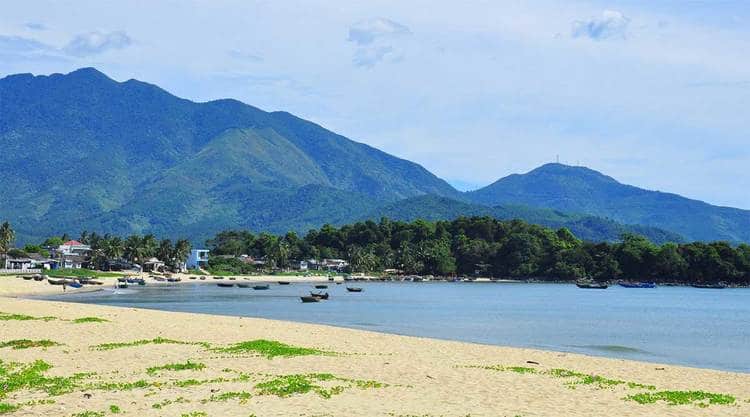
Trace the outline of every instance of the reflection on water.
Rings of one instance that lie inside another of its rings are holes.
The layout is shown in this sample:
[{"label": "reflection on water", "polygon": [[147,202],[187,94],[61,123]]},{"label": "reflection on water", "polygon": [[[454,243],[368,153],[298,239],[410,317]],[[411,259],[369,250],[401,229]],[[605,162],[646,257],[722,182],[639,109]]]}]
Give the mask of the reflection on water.
[{"label": "reflection on water", "polygon": [[601,291],[581,290],[572,285],[542,284],[442,283],[356,283],[366,289],[361,293],[348,293],[344,285],[329,286],[330,300],[318,303],[301,304],[299,297],[315,289],[310,284],[272,285],[270,290],[256,292],[251,288],[221,288],[212,283],[197,282],[179,285],[151,285],[132,289],[70,295],[59,298],[69,301],[202,313],[258,317],[325,324],[393,333],[482,343],[578,352],[595,355],[749,372],[748,348],[750,341],[750,289],[731,289],[719,290],[670,287],[651,289],[628,289],[616,287]]}]

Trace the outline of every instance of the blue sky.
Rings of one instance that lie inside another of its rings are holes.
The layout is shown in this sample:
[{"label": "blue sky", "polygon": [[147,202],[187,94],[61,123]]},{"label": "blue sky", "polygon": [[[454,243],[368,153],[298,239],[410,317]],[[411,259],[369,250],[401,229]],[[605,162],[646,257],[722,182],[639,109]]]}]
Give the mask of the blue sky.
[{"label": "blue sky", "polygon": [[119,81],[134,78],[155,83],[180,96],[201,101],[230,96],[267,110],[286,110],[349,137],[422,164],[437,175],[465,188],[487,184],[510,173],[525,172],[560,155],[561,162],[590,166],[629,184],[681,194],[718,204],[750,208],[750,6],[749,1],[516,1],[289,1],[4,1],[0,18],[0,74],[66,72],[82,66],[95,66]]}]

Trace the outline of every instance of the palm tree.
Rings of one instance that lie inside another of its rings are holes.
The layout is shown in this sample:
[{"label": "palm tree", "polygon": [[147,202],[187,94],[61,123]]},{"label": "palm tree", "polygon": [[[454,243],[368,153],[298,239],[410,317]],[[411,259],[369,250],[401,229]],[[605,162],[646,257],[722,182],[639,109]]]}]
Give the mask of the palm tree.
[{"label": "palm tree", "polygon": [[124,245],[124,255],[129,262],[134,263],[142,264],[144,253],[143,246],[143,242],[141,237],[137,235],[131,235],[125,240]]},{"label": "palm tree", "polygon": [[191,245],[189,241],[185,239],[180,239],[175,243],[174,252],[175,267],[180,268],[187,259],[190,253],[191,249]]},{"label": "palm tree", "polygon": [[0,252],[3,256],[3,261],[2,266],[5,267],[5,263],[7,259],[7,255],[12,246],[15,239],[15,232],[12,228],[10,224],[6,220],[0,227]]},{"label": "palm tree", "polygon": [[156,251],[156,257],[167,265],[171,267],[173,263],[174,255],[174,250],[170,239],[162,239]]}]

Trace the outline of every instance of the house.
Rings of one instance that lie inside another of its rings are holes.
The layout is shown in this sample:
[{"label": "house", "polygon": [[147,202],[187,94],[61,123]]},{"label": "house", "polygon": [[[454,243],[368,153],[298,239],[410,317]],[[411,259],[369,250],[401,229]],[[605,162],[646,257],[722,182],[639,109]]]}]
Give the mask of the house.
[{"label": "house", "polygon": [[156,258],[151,258],[143,263],[143,272],[161,272],[165,270],[165,263]]},{"label": "house", "polygon": [[71,269],[81,269],[88,266],[88,257],[81,255],[62,255],[59,264],[60,268]]},{"label": "house", "polygon": [[345,269],[349,265],[348,262],[342,259],[323,259],[320,265],[323,269],[330,270],[341,271]]},{"label": "house", "polygon": [[187,268],[192,269],[203,268],[208,265],[209,254],[209,250],[203,249],[192,249],[186,263]]},{"label": "house", "polygon": [[8,270],[15,270],[24,271],[34,269],[34,260],[27,258],[6,258],[4,268]]},{"label": "house", "polygon": [[70,240],[60,245],[55,251],[55,256],[59,256],[61,255],[66,256],[70,255],[81,256],[86,256],[90,255],[91,251],[91,247],[80,242],[74,240]]}]

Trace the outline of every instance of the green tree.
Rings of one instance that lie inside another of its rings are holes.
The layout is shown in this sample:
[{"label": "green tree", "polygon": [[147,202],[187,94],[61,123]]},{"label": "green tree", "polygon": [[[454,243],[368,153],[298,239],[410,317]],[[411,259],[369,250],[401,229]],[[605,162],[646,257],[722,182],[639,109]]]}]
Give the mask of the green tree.
[{"label": "green tree", "polygon": [[5,221],[0,227],[0,253],[2,256],[3,261],[1,266],[4,268],[7,260],[8,253],[11,249],[15,240],[15,232],[9,222]]}]

